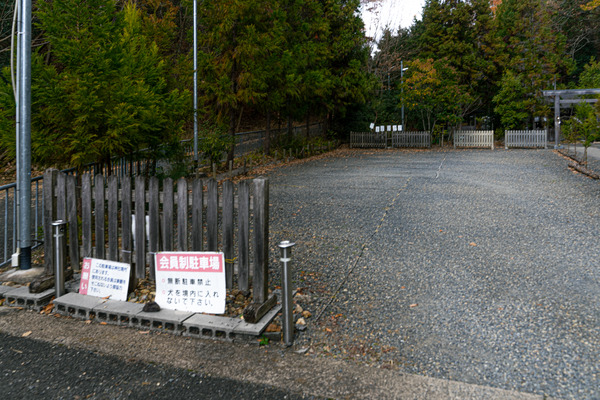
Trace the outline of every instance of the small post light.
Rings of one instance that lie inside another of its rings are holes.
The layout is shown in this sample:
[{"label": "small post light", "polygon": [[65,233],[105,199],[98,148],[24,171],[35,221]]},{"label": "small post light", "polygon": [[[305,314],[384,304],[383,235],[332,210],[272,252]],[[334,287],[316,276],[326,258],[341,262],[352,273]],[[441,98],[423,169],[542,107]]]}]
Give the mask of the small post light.
[{"label": "small post light", "polygon": [[294,330],[292,304],[291,275],[291,248],[296,244],[289,241],[282,241],[278,246],[281,250],[281,256],[280,260],[282,264],[282,326],[285,345],[289,347],[293,344],[294,336]]}]

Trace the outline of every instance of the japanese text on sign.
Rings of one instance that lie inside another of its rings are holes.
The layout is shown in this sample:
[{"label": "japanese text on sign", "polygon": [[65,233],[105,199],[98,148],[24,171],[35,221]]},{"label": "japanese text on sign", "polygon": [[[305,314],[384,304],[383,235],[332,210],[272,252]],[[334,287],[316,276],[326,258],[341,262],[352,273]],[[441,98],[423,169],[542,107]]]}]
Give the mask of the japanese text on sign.
[{"label": "japanese text on sign", "polygon": [[130,265],[128,264],[91,258],[86,258],[83,260],[79,293],[99,297],[109,297],[115,300],[126,301],[127,299],[130,271]]},{"label": "japanese text on sign", "polygon": [[226,296],[224,262],[224,253],[206,252],[169,252],[156,254],[156,302],[163,308],[176,310],[220,314],[224,313]]}]

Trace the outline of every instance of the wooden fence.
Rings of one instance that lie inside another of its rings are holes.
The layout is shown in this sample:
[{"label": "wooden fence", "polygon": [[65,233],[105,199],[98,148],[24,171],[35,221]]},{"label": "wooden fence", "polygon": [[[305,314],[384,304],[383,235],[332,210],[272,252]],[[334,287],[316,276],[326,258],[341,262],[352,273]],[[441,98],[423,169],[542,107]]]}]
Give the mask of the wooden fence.
[{"label": "wooden fence", "polygon": [[396,148],[405,147],[431,147],[431,136],[429,132],[387,131],[382,130],[378,132],[350,132],[350,148],[386,148],[389,140],[391,146]]},{"label": "wooden fence", "polygon": [[458,130],[454,132],[454,146],[455,148],[459,147],[470,148],[474,147],[479,148],[485,148],[490,147],[493,151],[494,147],[494,132],[491,130],[472,131]]},{"label": "wooden fence", "polygon": [[387,145],[387,132],[350,132],[350,148],[385,148]]},{"label": "wooden fence", "polygon": [[395,147],[423,148],[431,148],[431,134],[426,131],[398,131],[396,132],[392,132],[392,146]]},{"label": "wooden fence", "polygon": [[505,148],[508,149],[509,147],[516,148],[542,148],[547,149],[547,140],[548,134],[547,130],[508,130],[505,134]]},{"label": "wooden fence", "polygon": [[[253,255],[252,284],[255,304],[265,304],[268,294],[268,248],[269,188],[267,179],[245,180],[236,185],[225,180],[220,191],[216,180],[193,180],[179,179],[176,183],[170,178],[160,181],[155,176],[148,179],[137,175],[132,183],[131,178],[97,175],[82,174],[79,183],[75,176],[48,169],[44,175],[44,227],[45,269],[53,274],[54,251],[51,221],[61,219],[68,222],[68,252],[71,268],[79,271],[82,258],[91,257],[131,263],[134,279],[155,278],[154,254],[160,251],[223,251],[226,261],[226,281],[228,289],[234,286],[234,263],[237,267],[237,287],[246,292],[250,285],[250,259]],[[253,231],[252,244],[248,234]],[[132,233],[132,221],[135,227]]]}]

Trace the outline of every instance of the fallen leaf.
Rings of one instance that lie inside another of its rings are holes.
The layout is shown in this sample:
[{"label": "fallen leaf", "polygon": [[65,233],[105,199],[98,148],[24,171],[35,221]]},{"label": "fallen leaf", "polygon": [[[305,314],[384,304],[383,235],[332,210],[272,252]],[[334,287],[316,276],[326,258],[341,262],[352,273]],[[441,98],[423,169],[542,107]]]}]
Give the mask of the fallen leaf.
[{"label": "fallen leaf", "polygon": [[22,337],[27,337],[31,335],[32,333],[32,331],[28,331],[24,333],[23,332]]},{"label": "fallen leaf", "polygon": [[404,290],[405,288],[405,286],[401,286],[401,288],[399,289]]},{"label": "fallen leaf", "polygon": [[476,246],[478,245],[474,242],[469,243],[470,246]]},{"label": "fallen leaf", "polygon": [[329,328],[324,329],[329,333],[330,333],[333,331]]},{"label": "fallen leaf", "polygon": [[43,314],[49,314],[53,311],[54,307],[54,305],[53,303],[49,303],[48,305],[44,307],[40,313]]},{"label": "fallen leaf", "polygon": [[412,307],[417,307],[418,305],[418,303],[413,303],[415,304],[412,304],[408,307],[414,308]]},{"label": "fallen leaf", "polygon": [[151,332],[149,331],[139,331],[139,334],[148,334]]},{"label": "fallen leaf", "polygon": [[107,325],[107,323],[105,322],[100,322],[100,325]]},{"label": "fallen leaf", "polygon": [[112,296],[110,295],[109,295],[105,297],[102,297],[103,300],[107,300]]},{"label": "fallen leaf", "polygon": [[440,228],[439,232],[443,232],[442,228],[441,230]]}]

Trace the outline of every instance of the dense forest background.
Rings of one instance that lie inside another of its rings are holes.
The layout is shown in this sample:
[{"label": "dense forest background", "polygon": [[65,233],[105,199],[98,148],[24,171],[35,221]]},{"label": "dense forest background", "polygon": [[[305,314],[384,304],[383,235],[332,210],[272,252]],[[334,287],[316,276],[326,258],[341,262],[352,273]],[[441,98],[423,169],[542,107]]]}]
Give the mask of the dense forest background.
[{"label": "dense forest background", "polygon": [[[246,0],[198,1],[198,84],[200,135],[230,147],[232,136],[249,123],[266,130],[296,123],[322,122],[328,135],[343,139],[350,130],[367,130],[370,123],[401,124],[400,107],[406,108],[405,129],[433,131],[438,136],[462,126],[492,129],[525,128],[552,125],[550,106],[541,95],[541,90],[557,88],[600,88],[600,7],[584,0],[476,0],[426,0],[422,17],[407,28],[387,27],[378,42],[366,37],[360,14],[361,0]],[[79,166],[89,162],[101,162],[148,148],[159,158],[166,149],[176,149],[180,140],[192,136],[193,8],[192,0],[38,0],[34,2],[33,78],[32,89],[32,160],[40,165]],[[5,158],[15,155],[14,102],[10,65],[10,47],[14,2],[0,2],[0,61],[3,67],[0,83],[0,147]],[[586,109],[587,115],[597,116],[597,110]],[[362,0],[367,6],[375,0]]]}]

